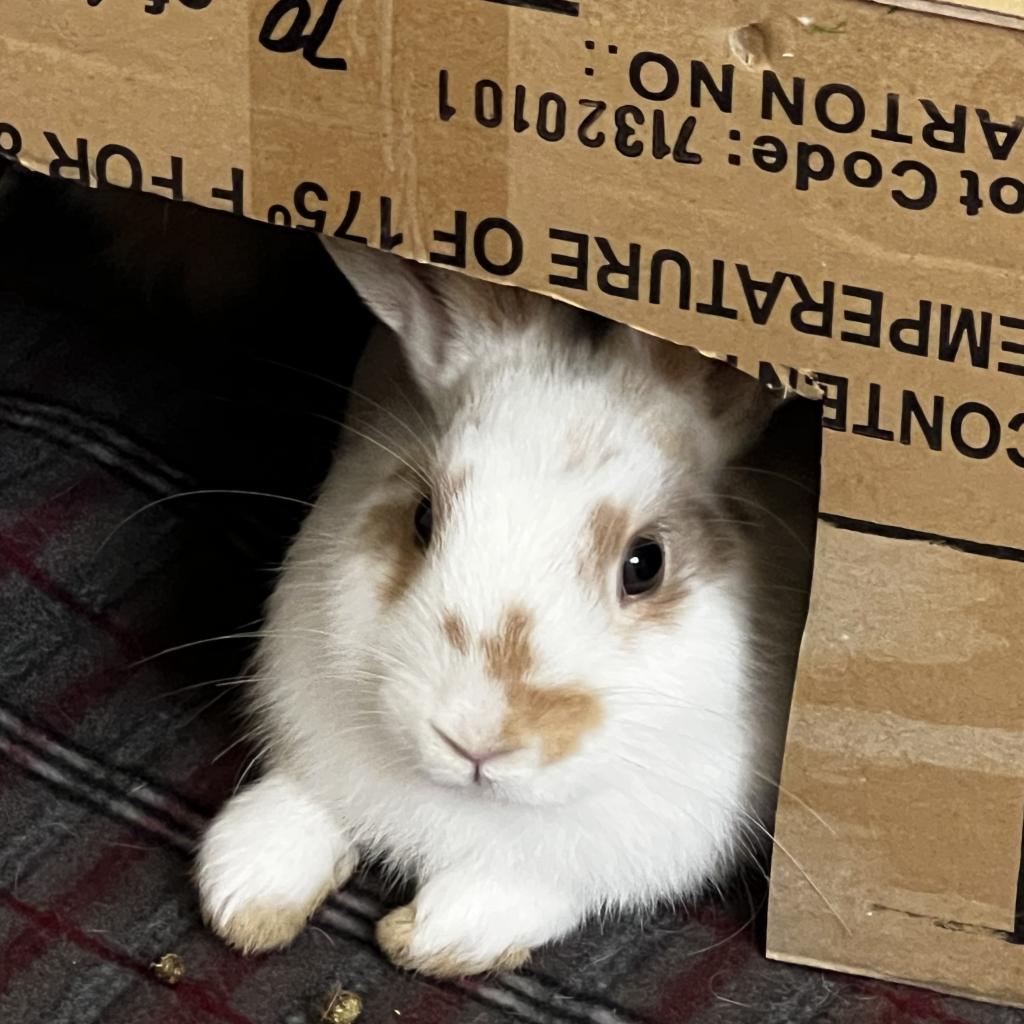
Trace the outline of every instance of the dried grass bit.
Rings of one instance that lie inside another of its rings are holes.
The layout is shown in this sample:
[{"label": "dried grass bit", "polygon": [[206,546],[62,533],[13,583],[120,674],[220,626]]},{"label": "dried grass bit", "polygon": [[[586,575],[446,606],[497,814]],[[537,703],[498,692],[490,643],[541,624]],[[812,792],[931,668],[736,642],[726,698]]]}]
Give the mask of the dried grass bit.
[{"label": "dried grass bit", "polygon": [[172,986],[176,985],[184,978],[186,971],[183,959],[175,953],[166,953],[150,965],[151,969],[159,981]]},{"label": "dried grass bit", "polygon": [[358,994],[337,987],[331,996],[320,1019],[328,1024],[353,1024],[361,1015],[363,1008],[363,1000]]}]

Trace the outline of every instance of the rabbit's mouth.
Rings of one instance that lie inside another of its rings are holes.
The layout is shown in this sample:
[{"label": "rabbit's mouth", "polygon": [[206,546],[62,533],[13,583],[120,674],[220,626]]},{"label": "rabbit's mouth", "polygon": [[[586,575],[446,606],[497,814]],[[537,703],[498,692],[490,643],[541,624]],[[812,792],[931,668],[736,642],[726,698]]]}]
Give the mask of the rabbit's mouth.
[{"label": "rabbit's mouth", "polygon": [[470,773],[470,780],[474,786],[482,787],[494,784],[493,772],[495,767],[499,762],[521,752],[522,747],[505,745],[501,746],[489,745],[468,747],[432,721],[431,728],[435,734],[455,757],[455,764],[465,773],[468,769]]},{"label": "rabbit's mouth", "polygon": [[568,797],[563,784],[555,777],[556,773],[542,763],[540,752],[529,747],[499,748],[477,751],[464,746],[460,741],[431,726],[429,733],[420,737],[417,770],[419,775],[448,793],[460,793],[467,801],[520,806],[543,806],[565,803]]},{"label": "rabbit's mouth", "polygon": [[525,747],[481,741],[478,737],[471,739],[452,728],[430,721],[429,728],[420,739],[420,762],[423,773],[434,782],[448,789],[454,789],[485,798],[499,798],[511,783],[523,784],[535,769],[535,756]]}]

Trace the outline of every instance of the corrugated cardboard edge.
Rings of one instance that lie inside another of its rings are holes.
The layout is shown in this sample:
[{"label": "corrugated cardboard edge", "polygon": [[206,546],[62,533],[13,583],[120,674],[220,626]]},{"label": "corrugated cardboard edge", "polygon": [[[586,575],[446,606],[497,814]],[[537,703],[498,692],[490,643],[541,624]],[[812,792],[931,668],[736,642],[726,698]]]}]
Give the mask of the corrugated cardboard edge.
[{"label": "corrugated cardboard edge", "polygon": [[791,953],[782,954],[766,948],[766,958],[772,961],[797,965],[825,971],[833,971],[883,982],[905,985],[918,990],[993,1005],[1024,1009],[1024,1003],[997,999],[982,992],[973,991],[969,992],[934,981],[913,980],[877,971],[862,965],[846,965]]},{"label": "corrugated cardboard edge", "polygon": [[[797,382],[795,387],[785,385],[784,398],[800,397],[814,401],[821,401],[824,391],[815,381],[813,371],[777,363],[771,363],[781,377],[791,372],[796,374]],[[650,337],[672,344],[684,345],[694,349],[707,358],[726,362],[728,357],[721,353],[705,350],[691,344],[651,333],[624,319],[619,322]],[[574,302],[564,296],[543,288],[530,288],[532,292],[585,311],[589,309],[585,304]],[[27,170],[47,177],[48,171],[47,162],[29,158],[21,158],[20,165]],[[466,268],[434,268],[458,273],[504,287],[516,287],[508,282],[489,279]],[[409,259],[424,265],[431,265],[425,246],[418,244],[414,254],[392,254],[397,258]],[[97,189],[102,187],[95,183],[95,168],[90,165],[89,170],[92,183],[87,187]],[[423,234],[416,219],[414,234],[419,239]],[[182,200],[188,205],[206,208],[189,200]],[[748,366],[740,366],[746,372],[751,372]],[[415,210],[415,202],[410,207]]]},{"label": "corrugated cardboard edge", "polygon": [[956,18],[983,23],[1005,28],[1024,30],[1024,15],[1019,16],[995,10],[950,2],[946,0],[871,0],[888,7],[904,9],[915,12]]}]

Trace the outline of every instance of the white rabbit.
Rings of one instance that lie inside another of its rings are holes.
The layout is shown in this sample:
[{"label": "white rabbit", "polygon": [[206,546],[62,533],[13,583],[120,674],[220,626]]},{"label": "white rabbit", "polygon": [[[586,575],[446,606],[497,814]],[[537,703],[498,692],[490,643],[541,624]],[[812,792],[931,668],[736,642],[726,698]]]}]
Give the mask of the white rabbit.
[{"label": "white rabbit", "polygon": [[265,775],[229,801],[203,839],[196,870],[205,917],[224,939],[250,953],[292,941],[327,893],[347,880],[359,858],[374,858],[418,881],[416,899],[379,922],[379,944],[396,964],[440,977],[520,966],[533,948],[568,934],[591,915],[696,894],[768,833],[804,605],[805,553],[792,525],[758,513],[764,497],[745,498],[739,482],[773,479],[726,468],[760,436],[775,404],[764,387],[726,365],[534,295],[336,242],[331,253],[382,324],[364,358],[340,454],[290,555],[269,607],[251,705],[267,747]]}]

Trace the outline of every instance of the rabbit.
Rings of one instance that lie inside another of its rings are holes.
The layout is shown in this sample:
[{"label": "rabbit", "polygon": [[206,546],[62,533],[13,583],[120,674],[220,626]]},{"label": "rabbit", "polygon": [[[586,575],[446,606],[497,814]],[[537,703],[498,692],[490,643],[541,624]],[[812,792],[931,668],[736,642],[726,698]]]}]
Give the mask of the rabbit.
[{"label": "rabbit", "polygon": [[780,399],[733,367],[552,299],[329,239],[332,256],[380,323],[361,362],[340,452],[286,561],[269,604],[251,690],[251,709],[266,753],[262,777],[230,798],[200,841],[195,874],[205,921],[229,944],[249,954],[283,947],[296,937],[322,900],[368,858],[417,883],[414,899],[377,923],[378,944],[395,965],[440,978],[516,969],[539,947],[565,937],[594,915],[634,910],[698,894],[753,851],[768,833],[806,598],[809,531],[771,512],[750,482],[775,478],[731,469],[761,436]]}]

